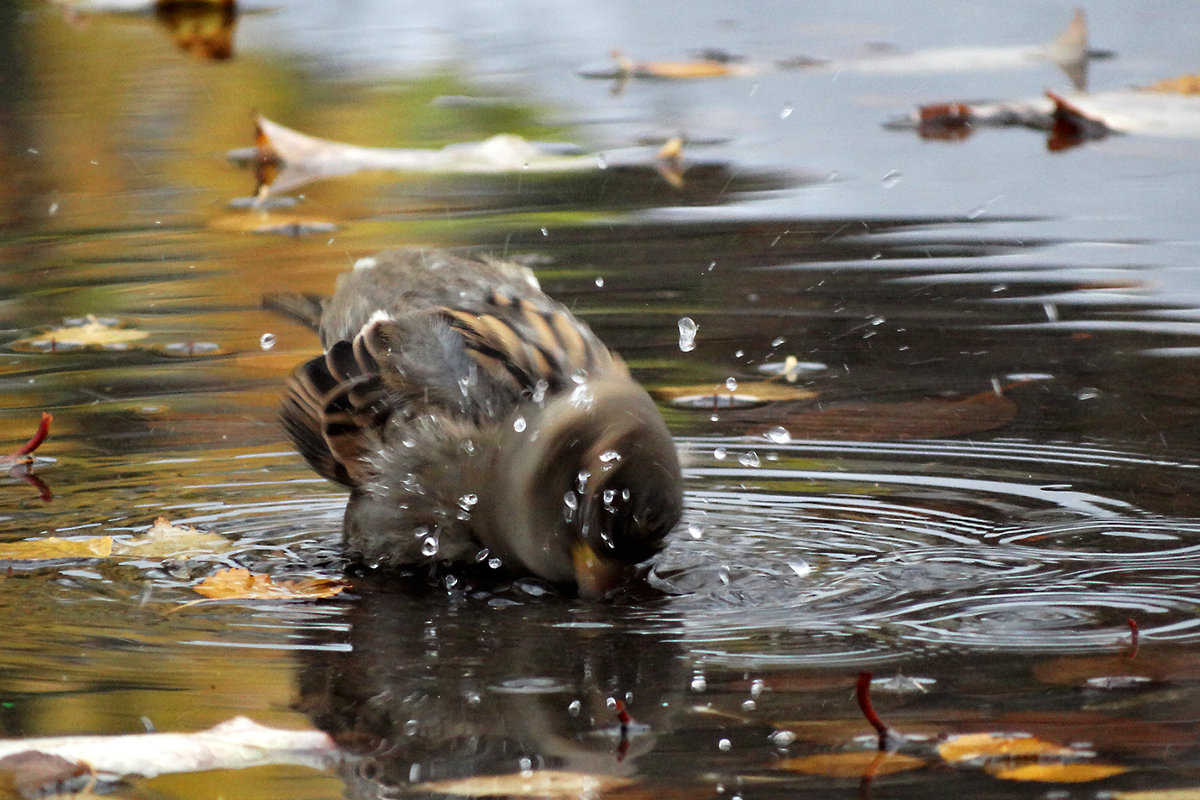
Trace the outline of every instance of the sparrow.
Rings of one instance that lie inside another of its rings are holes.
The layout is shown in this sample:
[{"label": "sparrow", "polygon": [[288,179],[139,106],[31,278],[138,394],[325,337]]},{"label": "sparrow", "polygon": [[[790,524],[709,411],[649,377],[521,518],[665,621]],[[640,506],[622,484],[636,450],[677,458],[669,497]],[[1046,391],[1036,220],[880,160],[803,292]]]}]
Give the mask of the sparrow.
[{"label": "sparrow", "polygon": [[334,296],[321,304],[317,326],[324,354],[298,366],[289,379],[280,417],[297,450],[319,474],[351,489],[342,527],[347,556],[370,567],[486,563],[513,575],[531,575],[574,590],[583,598],[599,598],[636,577],[640,565],[659,552],[682,513],[682,470],[673,440],[655,404],[620,359],[563,305],[543,293],[530,269],[502,260],[466,258],[440,250],[396,249],[359,260],[339,281]]}]

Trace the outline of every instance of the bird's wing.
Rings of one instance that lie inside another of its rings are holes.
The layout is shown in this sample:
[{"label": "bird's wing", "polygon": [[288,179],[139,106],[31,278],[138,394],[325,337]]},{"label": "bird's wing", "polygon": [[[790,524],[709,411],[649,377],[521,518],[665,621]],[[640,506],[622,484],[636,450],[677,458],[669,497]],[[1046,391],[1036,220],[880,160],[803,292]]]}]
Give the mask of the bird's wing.
[{"label": "bird's wing", "polygon": [[496,292],[483,308],[467,309],[443,308],[441,312],[445,320],[460,337],[467,356],[492,381],[499,385],[511,387],[519,395],[535,392],[539,383],[543,383],[542,392],[559,391],[595,372],[624,368],[623,364],[585,327],[571,316],[565,309],[538,305],[527,299],[518,299]]},{"label": "bird's wing", "polygon": [[388,421],[431,414],[478,423],[508,414],[521,398],[561,391],[597,372],[626,371],[623,363],[565,309],[538,305],[527,299],[514,299],[498,292],[483,306],[468,310],[445,307],[396,319],[382,318],[371,321],[350,341],[336,341],[325,354],[298,367],[290,377],[281,415],[288,434],[311,466],[326,478],[354,488],[369,479],[372,467],[368,456],[381,446]]}]

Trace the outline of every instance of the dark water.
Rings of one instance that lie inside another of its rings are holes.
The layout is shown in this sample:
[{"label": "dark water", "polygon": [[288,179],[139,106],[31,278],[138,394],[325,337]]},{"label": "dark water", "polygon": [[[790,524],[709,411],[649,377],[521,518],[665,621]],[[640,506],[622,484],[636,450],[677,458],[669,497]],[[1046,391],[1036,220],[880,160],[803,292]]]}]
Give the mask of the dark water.
[{"label": "dark water", "polygon": [[[1032,130],[983,131],[963,142],[925,141],[879,124],[922,101],[1035,95],[1067,82],[1052,66],[897,75],[765,71],[751,77],[613,86],[573,75],[616,45],[641,58],[682,58],[690,48],[719,46],[763,62],[804,53],[838,57],[879,39],[913,47],[1041,43],[1063,26],[1069,10],[1036,3],[848,3],[822,11],[786,4],[455,4],[402,10],[387,3],[297,2],[237,18],[231,60],[202,60],[177,49],[164,16],[71,14],[28,0],[0,10],[0,320],[0,409],[6,446],[17,447],[49,410],[55,422],[34,471],[45,489],[10,474],[0,495],[0,540],[135,534],[160,515],[220,533],[233,547],[201,558],[15,562],[0,583],[0,734],[9,737],[201,729],[241,713],[272,726],[327,728],[355,755],[331,774],[285,766],[152,779],[122,790],[132,796],[375,797],[428,781],[545,768],[637,779],[617,794],[690,797],[877,796],[1071,796],[1200,784],[1200,492],[1200,280],[1196,268],[1200,140],[1117,137],[1054,154]],[[745,394],[792,358],[809,397],[735,408],[662,404],[686,458],[687,514],[643,593],[599,606],[553,597],[532,581],[492,588],[385,586],[362,580],[338,600],[295,605],[247,601],[177,609],[202,577],[230,565],[290,578],[336,575],[343,494],[311,473],[286,445],[274,411],[285,374],[317,348],[308,331],[261,308],[263,294],[280,290],[325,293],[357,257],[402,243],[457,247],[521,258],[655,389],[736,382]],[[368,145],[431,147],[508,132],[605,151],[683,133],[688,170],[675,188],[651,168],[479,177],[364,175],[305,186],[298,206],[265,214],[228,205],[254,186],[222,153],[249,144],[253,109],[307,133]],[[792,772],[784,758],[872,747],[851,689],[859,671],[924,680],[875,687],[880,714],[902,732],[929,737],[985,730],[1086,745],[1127,774],[1073,785],[999,780],[976,765],[938,766],[925,743],[909,747],[932,766],[866,782]],[[1094,45],[1119,51],[1091,68],[1094,88],[1120,88],[1194,70],[1200,23],[1190,3],[1156,3],[1153,11],[1109,1],[1089,7]],[[22,340],[90,313],[148,333],[122,350],[41,349]],[[694,351],[680,352],[677,323],[685,315],[699,324]],[[623,744],[611,700],[623,700],[635,720]],[[1129,660],[1129,618],[1140,628],[1141,650]]]}]

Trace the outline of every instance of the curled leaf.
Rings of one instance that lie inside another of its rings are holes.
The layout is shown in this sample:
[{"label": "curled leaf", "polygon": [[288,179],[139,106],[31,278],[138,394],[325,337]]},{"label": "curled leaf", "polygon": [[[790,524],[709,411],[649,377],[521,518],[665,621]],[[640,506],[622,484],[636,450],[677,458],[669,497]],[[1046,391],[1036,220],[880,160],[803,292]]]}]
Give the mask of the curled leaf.
[{"label": "curled leaf", "polygon": [[117,540],[113,546],[113,554],[121,556],[134,556],[146,558],[181,558],[197,555],[224,551],[230,547],[230,541],[221,536],[184,525],[174,525],[164,516],[159,516],[148,531],[140,536],[124,540]]},{"label": "curled leaf", "polygon": [[295,580],[274,581],[270,576],[254,573],[242,568],[226,568],[208,577],[199,584],[193,587],[194,591],[210,599],[265,599],[302,600],[323,599],[335,596],[343,591],[347,584],[338,580],[322,578]]}]

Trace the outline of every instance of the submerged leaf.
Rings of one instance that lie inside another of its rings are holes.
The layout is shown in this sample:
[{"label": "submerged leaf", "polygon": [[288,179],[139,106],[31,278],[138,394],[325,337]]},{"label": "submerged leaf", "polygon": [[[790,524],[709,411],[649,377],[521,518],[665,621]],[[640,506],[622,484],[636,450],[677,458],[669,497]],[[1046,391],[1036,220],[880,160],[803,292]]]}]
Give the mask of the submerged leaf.
[{"label": "submerged leaf", "polygon": [[781,760],[777,765],[781,769],[805,774],[847,778],[860,778],[884,775],[921,768],[927,764],[924,760],[901,753],[873,750],[823,754],[818,754]]},{"label": "submerged leaf", "polygon": [[1076,750],[1029,736],[1018,736],[987,733],[971,733],[951,737],[937,747],[940,757],[949,762],[958,762],[985,759],[1051,755],[1056,756],[1065,756],[1078,755]]},{"label": "submerged leaf", "polygon": [[221,536],[186,525],[174,525],[164,516],[159,516],[148,531],[141,536],[125,540],[119,540],[114,543],[112,551],[114,555],[153,558],[182,558],[194,555],[218,552],[229,549],[231,545],[230,541]]},{"label": "submerged leaf", "polygon": [[270,576],[254,573],[242,568],[226,568],[208,577],[192,588],[198,593],[212,599],[272,599],[295,600],[323,599],[335,596],[345,590],[346,584],[339,580],[320,578],[286,581],[274,581]]},{"label": "submerged leaf", "polygon": [[1080,783],[1100,780],[1127,772],[1129,768],[1117,765],[1088,762],[1054,762],[1046,763],[1036,762],[1015,764],[1004,762],[985,765],[985,771],[995,777],[1006,780],[1060,783]]},{"label": "submerged leaf", "polygon": [[572,800],[585,797],[595,797],[600,793],[635,785],[633,780],[616,776],[552,770],[535,770],[501,775],[481,776],[421,784],[413,788],[423,792],[471,797],[547,798],[551,800]]},{"label": "submerged leaf", "polygon": [[55,537],[0,543],[0,560],[19,561],[30,561],[60,559],[77,559],[108,558],[112,554],[114,542],[112,536],[101,536],[82,539],[63,539]]}]

